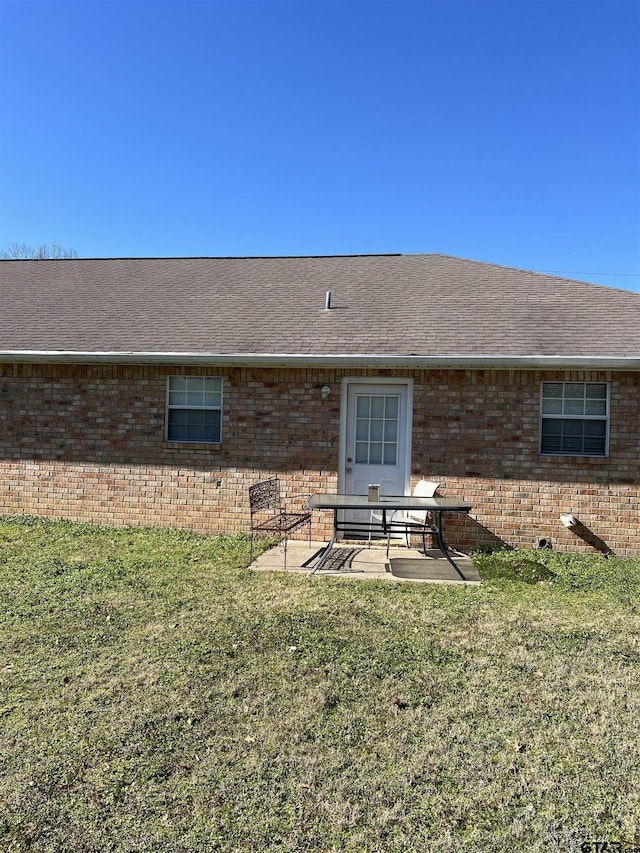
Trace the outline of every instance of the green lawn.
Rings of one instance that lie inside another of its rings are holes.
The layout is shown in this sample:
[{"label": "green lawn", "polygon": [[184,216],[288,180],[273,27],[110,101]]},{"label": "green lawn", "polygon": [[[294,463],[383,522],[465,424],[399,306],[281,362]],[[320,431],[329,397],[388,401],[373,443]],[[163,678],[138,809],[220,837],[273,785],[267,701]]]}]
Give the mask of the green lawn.
[{"label": "green lawn", "polygon": [[476,557],[484,583],[477,587],[354,582],[247,570],[248,542],[245,538],[208,537],[166,530],[118,529],[0,518],[0,850],[24,853],[130,851],[161,853],[225,851],[579,851],[587,841],[640,843],[640,560],[569,557],[551,552],[507,552]]}]

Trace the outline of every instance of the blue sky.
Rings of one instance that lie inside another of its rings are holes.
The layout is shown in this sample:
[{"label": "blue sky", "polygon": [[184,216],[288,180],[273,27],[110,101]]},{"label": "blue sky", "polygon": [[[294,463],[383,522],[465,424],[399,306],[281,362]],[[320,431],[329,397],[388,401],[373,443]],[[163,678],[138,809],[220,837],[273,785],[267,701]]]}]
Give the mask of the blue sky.
[{"label": "blue sky", "polygon": [[335,254],[435,252],[558,274],[640,291],[640,4],[635,0],[291,0],[73,0],[0,0],[0,249],[12,242],[57,242],[76,249],[82,257]]}]

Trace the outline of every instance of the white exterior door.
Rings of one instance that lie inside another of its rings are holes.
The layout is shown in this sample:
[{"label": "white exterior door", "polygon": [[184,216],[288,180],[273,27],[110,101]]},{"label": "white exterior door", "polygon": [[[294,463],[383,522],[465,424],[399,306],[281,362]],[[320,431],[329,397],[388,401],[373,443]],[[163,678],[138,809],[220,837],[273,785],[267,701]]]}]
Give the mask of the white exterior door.
[{"label": "white exterior door", "polygon": [[[405,379],[400,382],[347,380],[343,395],[343,434],[341,462],[340,492],[347,494],[366,494],[368,484],[379,484],[381,495],[404,495],[410,486],[410,462],[412,404],[412,383]],[[353,512],[349,520],[369,521],[366,511]]]}]

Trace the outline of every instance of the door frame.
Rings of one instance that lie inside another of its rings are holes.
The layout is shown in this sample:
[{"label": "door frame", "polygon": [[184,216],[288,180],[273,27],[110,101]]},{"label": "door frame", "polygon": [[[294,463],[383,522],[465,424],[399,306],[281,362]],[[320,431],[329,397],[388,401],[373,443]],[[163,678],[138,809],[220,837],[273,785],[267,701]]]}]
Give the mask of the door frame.
[{"label": "door frame", "polygon": [[413,379],[406,377],[343,377],[341,385],[340,436],[338,482],[338,494],[344,494],[345,484],[348,392],[351,384],[389,385],[404,385],[407,390],[407,401],[406,410],[404,468],[405,477],[404,494],[410,494],[411,469],[413,406]]}]

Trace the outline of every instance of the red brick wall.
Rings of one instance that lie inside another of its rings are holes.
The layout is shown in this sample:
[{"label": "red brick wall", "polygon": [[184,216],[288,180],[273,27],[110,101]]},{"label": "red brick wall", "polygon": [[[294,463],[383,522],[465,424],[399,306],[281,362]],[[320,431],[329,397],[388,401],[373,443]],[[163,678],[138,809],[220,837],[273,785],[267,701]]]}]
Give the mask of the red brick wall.
[{"label": "red brick wall", "polygon": [[[476,537],[488,542],[496,537],[511,545],[535,546],[539,538],[548,538],[556,549],[593,551],[596,536],[617,553],[640,553],[640,525],[637,518],[640,493],[640,375],[636,373],[504,371],[481,371],[431,371],[423,374],[414,387],[414,427],[413,472],[443,481],[442,491],[464,495],[473,506],[476,524],[467,524],[458,539],[463,544],[471,544]],[[611,388],[611,420],[609,457],[605,459],[539,455],[540,390],[542,381],[609,381]],[[590,545],[561,524],[560,513],[574,514],[592,534]]]},{"label": "red brick wall", "polygon": [[[406,376],[414,379],[413,482],[421,477],[440,480],[442,494],[463,495],[474,507],[470,520],[451,523],[449,537],[461,545],[499,540],[511,545],[533,545],[544,536],[558,549],[593,550],[560,523],[560,512],[572,513],[617,553],[640,553],[639,505],[640,374],[513,371],[343,371],[335,370],[32,365],[0,365],[0,513],[24,513],[111,524],[170,525],[204,533],[248,531],[247,485],[277,475],[289,495],[337,489],[341,388],[342,376]],[[540,383],[544,380],[607,381],[611,382],[611,431],[609,459],[543,457],[538,454]],[[224,379],[222,443],[215,446],[164,442],[166,375],[221,375]],[[328,519],[317,516],[313,535],[324,536]],[[330,385],[330,399],[321,401],[320,387]]]}]

